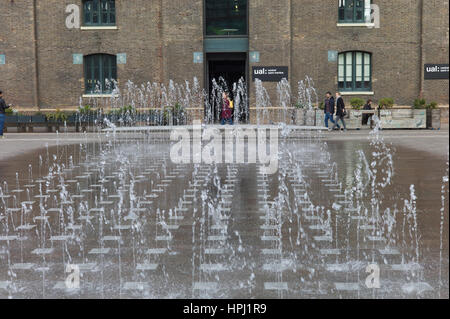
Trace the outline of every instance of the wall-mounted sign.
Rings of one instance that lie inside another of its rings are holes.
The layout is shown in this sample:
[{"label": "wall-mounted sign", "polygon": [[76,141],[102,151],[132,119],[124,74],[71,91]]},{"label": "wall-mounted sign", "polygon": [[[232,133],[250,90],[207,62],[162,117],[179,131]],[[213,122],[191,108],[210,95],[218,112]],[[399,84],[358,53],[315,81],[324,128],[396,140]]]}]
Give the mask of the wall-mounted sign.
[{"label": "wall-mounted sign", "polygon": [[260,52],[258,51],[251,51],[249,54],[250,58],[250,62],[253,63],[259,63],[260,61]]},{"label": "wall-mounted sign", "polygon": [[425,69],[424,76],[425,80],[449,79],[449,64],[425,64]]},{"label": "wall-mounted sign", "polygon": [[328,61],[331,62],[335,62],[337,61],[338,51],[330,50],[328,52]]},{"label": "wall-mounted sign", "polygon": [[288,79],[288,67],[286,66],[262,66],[264,67],[257,66],[259,67],[254,66],[253,68],[252,66],[252,76],[253,80],[258,79],[264,82],[278,82],[282,80],[284,78]]},{"label": "wall-mounted sign", "polygon": [[117,64],[126,64],[127,62],[127,54],[125,53],[120,53],[116,55],[117,57]]},{"label": "wall-mounted sign", "polygon": [[203,52],[194,52],[193,55],[193,63],[198,64],[204,63],[203,62]]},{"label": "wall-mounted sign", "polygon": [[4,65],[6,63],[6,59],[4,54],[0,54],[0,65]]},{"label": "wall-mounted sign", "polygon": [[78,65],[83,64],[83,54],[73,54],[73,63],[74,65]]}]

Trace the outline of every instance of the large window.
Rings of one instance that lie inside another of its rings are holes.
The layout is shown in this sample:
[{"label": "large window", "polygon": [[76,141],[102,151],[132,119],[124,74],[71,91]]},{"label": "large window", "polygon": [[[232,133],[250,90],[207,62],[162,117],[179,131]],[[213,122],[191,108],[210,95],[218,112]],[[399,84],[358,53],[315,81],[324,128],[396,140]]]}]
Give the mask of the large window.
[{"label": "large window", "polygon": [[84,26],[114,26],[116,23],[116,19],[115,0],[83,0],[83,6]]},{"label": "large window", "polygon": [[247,13],[247,0],[205,0],[206,36],[240,36],[248,34]]},{"label": "large window", "polygon": [[101,54],[92,54],[84,57],[85,79],[85,89],[86,93],[91,94],[111,93],[112,89],[113,89],[112,80],[117,80],[117,61],[115,55]]},{"label": "large window", "polygon": [[372,88],[372,58],[370,53],[357,51],[355,52],[344,52],[339,54],[338,73],[338,86],[340,91],[370,91]]},{"label": "large window", "polygon": [[339,23],[362,23],[366,22],[366,6],[369,5],[368,9],[370,10],[370,0],[339,0]]}]

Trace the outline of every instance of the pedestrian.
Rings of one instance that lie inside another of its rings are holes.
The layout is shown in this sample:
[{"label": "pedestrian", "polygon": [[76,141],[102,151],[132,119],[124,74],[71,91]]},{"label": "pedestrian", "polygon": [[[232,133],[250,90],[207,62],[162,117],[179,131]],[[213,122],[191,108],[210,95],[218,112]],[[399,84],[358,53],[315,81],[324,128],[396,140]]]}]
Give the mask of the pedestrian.
[{"label": "pedestrian", "polygon": [[331,92],[327,92],[326,94],[326,98],[324,103],[325,123],[325,127],[331,130],[329,127],[329,121],[331,121],[334,125],[335,123],[333,117],[335,110],[335,102]]},{"label": "pedestrian", "polygon": [[4,139],[3,132],[5,120],[5,116],[6,110],[7,109],[11,106],[6,104],[3,98],[3,94],[1,90],[0,93],[0,138]]},{"label": "pedestrian", "polygon": [[[372,115],[370,114],[363,114],[362,123],[363,125],[367,125],[369,121],[369,118],[371,121]],[[365,105],[364,104],[363,110],[373,110],[372,107],[372,101],[370,98]]]},{"label": "pedestrian", "polygon": [[334,125],[332,129],[333,130],[337,127],[339,130],[340,128],[338,124],[339,120],[341,121],[343,125],[344,131],[347,131],[346,126],[346,122],[345,124],[344,118],[346,115],[345,104],[343,99],[340,94],[340,92],[336,92],[336,120]]},{"label": "pedestrian", "polygon": [[231,123],[229,124],[233,126],[232,111],[231,106],[231,102],[229,98],[228,93],[224,92],[223,93],[222,100],[223,100],[221,116],[221,123],[223,126],[227,122]]}]

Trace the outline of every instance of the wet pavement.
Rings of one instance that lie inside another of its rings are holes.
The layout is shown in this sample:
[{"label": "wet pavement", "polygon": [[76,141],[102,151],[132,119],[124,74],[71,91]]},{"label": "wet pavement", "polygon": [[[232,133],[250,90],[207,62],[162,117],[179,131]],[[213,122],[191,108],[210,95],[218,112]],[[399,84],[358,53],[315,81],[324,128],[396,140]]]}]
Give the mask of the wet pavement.
[{"label": "wet pavement", "polygon": [[[12,157],[0,157],[0,298],[27,298],[448,298],[448,182],[441,194],[447,163],[448,132],[432,140],[440,148],[433,152],[417,151],[421,143],[430,146],[428,134],[415,132],[405,134],[403,139],[386,136],[386,143],[368,140],[364,133],[340,135],[333,133],[316,139],[312,136],[281,141],[279,171],[273,175],[262,175],[259,164],[174,164],[169,160],[169,141],[151,138],[105,138],[93,134],[88,138],[54,141],[42,149],[47,142],[41,139],[40,149]],[[379,271],[380,288],[370,288],[366,283],[368,265]],[[66,280],[79,272],[79,288]],[[25,146],[29,137],[21,135]],[[420,139],[413,134],[422,134]]]}]

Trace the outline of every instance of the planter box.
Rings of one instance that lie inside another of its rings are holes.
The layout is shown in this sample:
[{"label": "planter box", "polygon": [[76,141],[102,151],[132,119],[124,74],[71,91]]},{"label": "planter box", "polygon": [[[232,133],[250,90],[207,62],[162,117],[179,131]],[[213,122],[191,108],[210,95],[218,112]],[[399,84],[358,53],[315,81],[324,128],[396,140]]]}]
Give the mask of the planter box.
[{"label": "planter box", "polygon": [[31,123],[39,124],[43,124],[46,123],[47,120],[45,115],[36,115],[31,117]]},{"label": "planter box", "polygon": [[306,122],[306,110],[299,108],[295,110],[295,125],[304,126]]},{"label": "planter box", "polygon": [[72,124],[70,125],[77,123],[78,121],[78,116],[75,114],[68,116],[67,119],[67,124]]},{"label": "planter box", "polygon": [[346,120],[346,125],[348,129],[358,129],[358,130],[362,128],[362,120],[363,114],[361,110],[358,110],[350,109],[348,110],[347,111],[348,115],[344,119],[345,122]]},{"label": "planter box", "polygon": [[426,128],[427,124],[426,113],[426,109],[390,109],[386,110],[381,110],[380,113],[381,127],[387,129],[391,128],[406,129],[413,129]]},{"label": "planter box", "polygon": [[7,115],[5,118],[5,124],[17,124],[18,122],[18,116],[14,115]]},{"label": "planter box", "polygon": [[432,129],[440,129],[441,127],[441,109],[428,109],[426,113],[427,119],[427,128]]},{"label": "planter box", "polygon": [[18,118],[18,123],[20,124],[24,124],[31,123],[32,119],[32,117],[31,116],[23,115],[19,115]]}]

